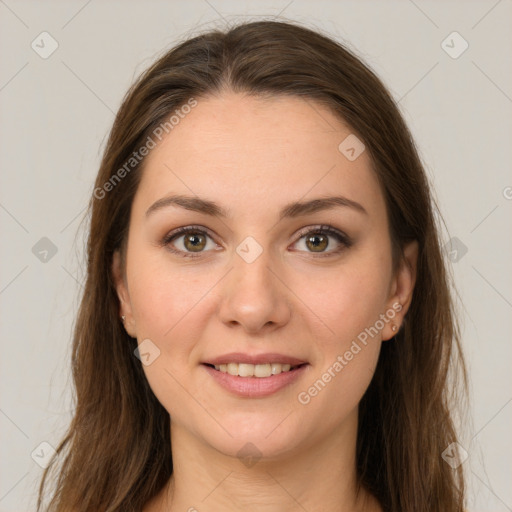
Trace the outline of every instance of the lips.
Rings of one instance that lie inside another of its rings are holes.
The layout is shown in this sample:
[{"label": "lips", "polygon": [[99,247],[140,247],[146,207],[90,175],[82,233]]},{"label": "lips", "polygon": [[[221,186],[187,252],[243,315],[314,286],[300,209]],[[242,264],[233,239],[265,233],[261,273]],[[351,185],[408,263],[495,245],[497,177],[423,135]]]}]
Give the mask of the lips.
[{"label": "lips", "polygon": [[263,398],[274,394],[292,385],[304,376],[310,364],[304,363],[290,370],[273,375],[260,377],[250,376],[245,377],[222,372],[209,364],[203,364],[201,365],[210,376],[216,384],[233,395],[245,398]]},{"label": "lips", "polygon": [[279,353],[268,353],[252,354],[237,352],[233,352],[210,358],[206,358],[201,365],[217,384],[231,393],[240,397],[253,398],[261,398],[275,393],[291,385],[300,378],[307,370],[309,363],[303,359]]}]

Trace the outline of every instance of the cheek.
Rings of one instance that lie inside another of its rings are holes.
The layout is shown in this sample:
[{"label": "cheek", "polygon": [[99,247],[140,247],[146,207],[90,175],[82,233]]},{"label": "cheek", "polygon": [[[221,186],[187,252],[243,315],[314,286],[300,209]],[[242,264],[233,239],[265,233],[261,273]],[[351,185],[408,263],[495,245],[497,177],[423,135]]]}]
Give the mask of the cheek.
[{"label": "cheek", "polygon": [[157,355],[150,364],[142,366],[146,377],[154,394],[167,411],[176,419],[180,417],[180,412],[191,408],[191,397],[200,396],[199,390],[195,389],[195,383],[190,381],[190,376],[200,357],[201,340],[204,336],[207,320],[213,313],[212,305],[205,293],[214,287],[216,280],[213,276],[203,272],[200,276],[190,268],[173,269],[169,264],[162,263],[163,258],[147,258],[138,260],[145,265],[138,264],[134,257],[130,292],[139,345],[148,338],[155,345],[150,345]]},{"label": "cheek", "polygon": [[341,267],[316,281],[314,287],[310,286],[307,302],[311,308],[324,322],[329,329],[330,336],[326,336],[325,340],[332,340],[332,349],[341,350],[361,333],[374,326],[385,309],[385,305],[388,297],[390,273],[390,265],[385,256],[371,256]]},{"label": "cheek", "polygon": [[[383,310],[386,288],[385,283],[380,283],[376,273],[364,272],[355,272],[352,267],[350,275],[340,275],[335,285],[330,285],[328,299],[320,294],[313,296],[312,300],[322,309],[321,317],[330,330],[328,335],[316,337],[317,364],[313,367],[303,389],[297,398],[311,417],[323,416],[325,424],[323,428],[327,430],[335,427],[341,419],[346,418],[357,406],[373,378],[381,347],[380,323],[375,327]],[[324,414],[327,409],[329,414]]]},{"label": "cheek", "polygon": [[351,415],[357,408],[373,377],[380,350],[380,342],[376,341],[364,347],[361,343],[350,344],[346,351],[335,354],[328,363],[320,370],[315,371],[307,382],[305,388],[300,391],[297,398],[303,409],[305,422],[307,420],[322,417],[322,431],[327,432],[334,428]]},{"label": "cheek", "polygon": [[214,313],[216,307],[211,298],[215,292],[215,286],[219,279],[219,275],[197,267],[172,265],[165,254],[155,254],[149,251],[137,255],[134,250],[132,273],[128,267],[130,295],[139,343],[149,338],[159,349],[161,357],[153,365],[145,367],[148,373],[154,372],[163,365],[177,375],[186,375],[191,368],[197,364],[200,357],[201,341],[205,336],[208,321]]},{"label": "cheek", "polygon": [[[316,337],[317,351],[319,355],[318,364],[309,380],[310,388],[305,390],[304,402],[310,400],[316,404],[312,407],[328,407],[342,416],[357,405],[367,388],[373,376],[380,352],[381,342],[381,332],[384,325],[380,317],[385,311],[390,275],[390,259],[386,255],[375,252],[368,252],[366,257],[361,256],[352,264],[341,267],[327,278],[320,280],[320,286],[312,288],[315,292],[309,295],[308,304],[329,329],[321,328],[325,335]],[[308,316],[313,322],[313,314]]]},{"label": "cheek", "polygon": [[208,281],[202,280],[192,267],[180,266],[172,264],[170,256],[165,253],[165,249],[146,249],[138,248],[134,246],[132,252],[132,259],[128,263],[127,269],[130,295],[139,338],[139,333],[147,338],[151,335],[160,340],[171,335],[189,313],[198,301],[208,285]]}]

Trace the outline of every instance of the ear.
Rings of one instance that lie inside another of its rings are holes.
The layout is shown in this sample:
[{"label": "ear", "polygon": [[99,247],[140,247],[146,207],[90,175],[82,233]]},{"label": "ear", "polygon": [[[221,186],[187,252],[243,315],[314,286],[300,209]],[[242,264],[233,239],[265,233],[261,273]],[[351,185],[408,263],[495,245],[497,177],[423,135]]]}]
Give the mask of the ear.
[{"label": "ear", "polygon": [[[393,311],[396,313],[392,320],[388,322],[382,332],[382,339],[387,340],[395,336],[402,324],[412,300],[414,288],[416,281],[418,253],[418,242],[415,240],[404,246],[403,253],[403,258],[393,278],[390,289],[390,296],[387,303],[388,311]],[[395,333],[391,328],[394,324],[399,328]]]},{"label": "ear", "polygon": [[124,316],[125,318],[123,322],[125,329],[130,336],[136,338],[135,322],[133,316],[132,308],[126,280],[122,266],[120,250],[116,250],[114,253],[112,263],[112,273],[114,280],[116,290],[120,303],[120,310],[119,315],[120,317]]}]

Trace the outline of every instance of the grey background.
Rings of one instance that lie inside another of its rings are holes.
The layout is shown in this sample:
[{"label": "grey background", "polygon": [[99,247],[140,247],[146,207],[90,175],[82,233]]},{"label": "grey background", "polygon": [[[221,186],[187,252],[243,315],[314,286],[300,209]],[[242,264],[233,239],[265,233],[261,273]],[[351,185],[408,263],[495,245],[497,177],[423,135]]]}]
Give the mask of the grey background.
[{"label": "grey background", "polygon": [[[87,1],[47,2],[0,0],[0,159],[1,171],[0,214],[1,249],[0,292],[1,321],[0,454],[0,512],[33,510],[42,469],[35,461],[43,462],[51,445],[57,445],[71,416],[70,373],[70,334],[84,275],[84,229],[79,229],[114,113],[132,80],[167,48],[187,36],[225,22],[275,16],[299,21],[325,31],[349,46],[377,72],[397,100],[414,135],[446,221],[445,242],[458,251],[451,266],[460,297],[464,347],[469,362],[472,407],[460,440],[469,457],[464,463],[469,476],[469,511],[512,511],[510,427],[512,423],[511,344],[512,273],[510,268],[512,209],[511,143],[512,73],[512,6],[510,0],[444,2],[424,1],[253,1],[203,0],[156,2]],[[38,36],[45,30],[59,43],[56,51],[44,60],[31,46],[32,42],[48,52],[51,40]],[[452,53],[461,51],[463,40],[446,37],[456,30],[470,46],[456,59],[444,51],[449,44]]]}]

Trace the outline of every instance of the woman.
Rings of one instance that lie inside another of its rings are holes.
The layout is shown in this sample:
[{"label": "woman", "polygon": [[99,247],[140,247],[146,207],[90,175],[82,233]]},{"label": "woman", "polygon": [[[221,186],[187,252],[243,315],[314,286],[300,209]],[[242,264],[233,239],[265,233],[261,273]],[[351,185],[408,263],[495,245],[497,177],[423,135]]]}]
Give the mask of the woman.
[{"label": "woman", "polygon": [[[443,460],[442,452],[457,439],[452,420],[453,381],[448,387],[449,368],[460,369],[461,384],[466,383],[459,338],[429,185],[410,134],[393,100],[375,75],[339,43],[297,24],[265,21],[244,24],[224,32],[213,31],[184,42],[161,57],[131,88],[116,116],[92,196],[87,280],[76,326],[73,347],[73,374],[77,400],[74,418],[57,452],[65,454],[49,510],[162,512],[184,510],[461,512],[465,503],[462,465],[454,469]],[[47,473],[40,488],[40,507]]]}]

